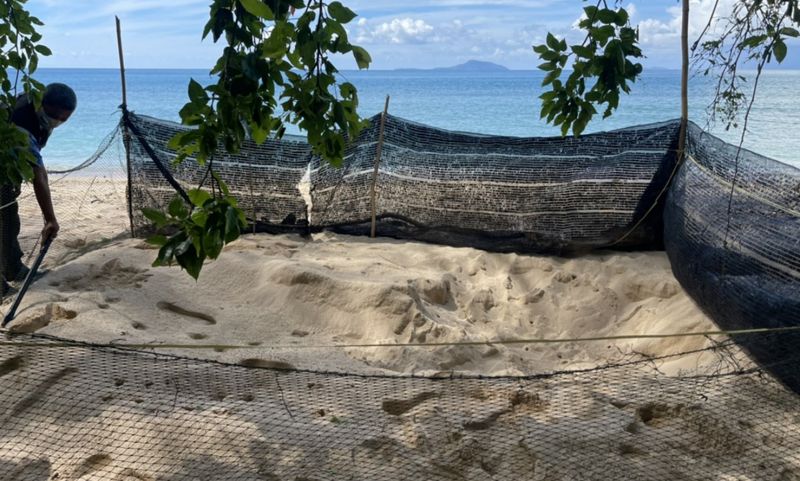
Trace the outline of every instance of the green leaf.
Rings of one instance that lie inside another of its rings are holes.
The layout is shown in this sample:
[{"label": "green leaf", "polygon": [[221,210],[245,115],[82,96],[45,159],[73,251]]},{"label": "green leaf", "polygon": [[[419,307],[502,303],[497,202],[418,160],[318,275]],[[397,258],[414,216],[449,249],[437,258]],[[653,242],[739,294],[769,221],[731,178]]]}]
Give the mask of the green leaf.
[{"label": "green leaf", "polygon": [[206,191],[202,189],[193,189],[186,192],[189,198],[193,205],[199,207],[203,206],[206,201],[212,198],[211,194]]},{"label": "green leaf", "polygon": [[209,216],[207,211],[203,209],[195,209],[191,215],[191,221],[198,226],[205,229]]},{"label": "green leaf", "polygon": [[610,24],[615,23],[617,19],[617,15],[613,10],[606,8],[597,11],[597,17],[602,23],[606,24]]},{"label": "green leaf", "polygon": [[156,225],[156,227],[160,228],[168,224],[168,220],[166,215],[162,212],[158,210],[150,208],[143,208],[142,212],[145,217]]},{"label": "green leaf", "polygon": [[235,240],[239,237],[240,233],[239,219],[239,215],[236,208],[232,207],[228,207],[225,214],[225,242],[227,243],[231,242]]},{"label": "green leaf", "polygon": [[175,196],[170,203],[168,207],[168,213],[172,216],[181,219],[186,218],[188,214],[188,211],[182,198],[178,196]]},{"label": "green leaf", "polygon": [[154,235],[146,239],[146,243],[153,245],[160,246],[164,246],[167,242],[168,240],[166,236],[159,234],[158,235]]},{"label": "green leaf", "polygon": [[205,104],[208,100],[208,96],[203,86],[193,79],[191,79],[188,88],[188,92],[190,99],[193,103],[198,103]]},{"label": "green leaf", "polygon": [[176,257],[180,266],[185,269],[190,276],[196,280],[198,279],[203,265],[204,257],[198,256],[194,249],[190,249],[182,255]]},{"label": "green leaf", "polygon": [[359,69],[368,69],[370,64],[372,61],[371,57],[367,51],[361,47],[357,46],[352,47],[353,54]]},{"label": "green leaf", "polygon": [[756,35],[747,38],[739,44],[739,48],[754,48],[762,43],[768,39],[767,35]]},{"label": "green leaf", "polygon": [[571,48],[574,53],[579,57],[588,59],[592,59],[595,55],[594,49],[588,47],[577,45],[573,45]]},{"label": "green leaf", "polygon": [[224,196],[228,197],[231,194],[227,185],[219,175],[217,172],[212,170],[212,173],[211,171],[213,177],[217,183]]},{"label": "green leaf", "polygon": [[34,47],[34,50],[39,54],[45,56],[51,56],[52,52],[49,48],[44,45],[39,44]]},{"label": "green leaf", "polygon": [[546,40],[547,46],[552,50],[558,51],[560,46],[560,42],[559,41],[553,34],[548,32]]},{"label": "green leaf", "polygon": [[785,27],[783,28],[782,28],[780,33],[783,35],[794,38],[800,37],[800,33],[797,29],[789,27]]},{"label": "green leaf", "polygon": [[628,13],[625,9],[621,8],[616,12],[616,22],[615,22],[618,26],[622,26],[626,25],[629,19],[629,15]]},{"label": "green leaf", "polygon": [[777,40],[774,45],[773,50],[776,59],[779,64],[785,59],[787,52],[787,45],[781,40]]},{"label": "green leaf", "polygon": [[181,242],[176,245],[174,252],[176,256],[180,256],[185,254],[191,249],[193,249],[193,244],[191,240],[187,238]]},{"label": "green leaf", "polygon": [[548,73],[544,78],[542,82],[542,86],[545,86],[551,84],[555,80],[561,75],[562,71],[561,69],[557,69]]},{"label": "green leaf", "polygon": [[221,251],[223,246],[223,243],[220,232],[216,226],[215,227],[205,232],[203,239],[203,248],[206,254],[212,259],[216,259]]},{"label": "green leaf", "polygon": [[274,15],[271,9],[261,0],[238,0],[244,8],[247,11],[253,15],[268,20],[274,20]]},{"label": "green leaf", "polygon": [[549,51],[550,50],[547,45],[536,45],[538,46],[533,46],[533,49],[535,53],[539,54],[543,54]]},{"label": "green leaf", "polygon": [[343,24],[347,23],[354,19],[357,15],[353,11],[346,7],[340,2],[335,1],[328,4],[328,11],[331,16],[337,21]]}]

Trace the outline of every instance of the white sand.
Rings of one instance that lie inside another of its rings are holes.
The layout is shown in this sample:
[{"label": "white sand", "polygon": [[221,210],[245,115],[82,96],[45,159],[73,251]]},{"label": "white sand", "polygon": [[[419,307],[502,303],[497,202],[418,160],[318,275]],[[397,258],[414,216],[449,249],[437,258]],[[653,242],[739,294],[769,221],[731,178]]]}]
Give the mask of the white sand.
[{"label": "white sand", "polygon": [[[181,354],[232,361],[260,357],[304,368],[323,368],[357,372],[379,369],[403,373],[430,373],[455,370],[489,375],[537,373],[602,365],[632,353],[654,357],[707,347],[705,337],[544,344],[378,348],[307,349],[312,346],[575,338],[710,331],[718,329],[679,287],[663,252],[597,254],[573,259],[485,252],[480,250],[392,240],[322,234],[308,240],[297,236],[248,235],[226,248],[219,260],[207,263],[198,283],[178,268],[150,268],[157,251],[139,239],[110,241],[126,229],[125,183],[102,177],[62,180],[54,184],[53,193],[63,230],[48,259],[59,265],[29,291],[13,328],[97,342],[245,345],[259,343],[257,350],[190,350]],[[23,196],[21,211],[24,221],[22,245],[32,247],[39,230],[39,210],[32,198]],[[694,367],[698,360],[689,356],[666,368]],[[183,310],[193,311],[210,320],[186,314]],[[292,345],[305,346],[303,350],[283,348]]]},{"label": "white sand", "polygon": [[[520,339],[569,339],[583,337],[694,332],[717,329],[677,284],[664,253],[603,253],[575,259],[509,254],[494,254],[467,248],[455,248],[392,240],[322,234],[308,240],[295,236],[247,235],[227,248],[218,261],[207,263],[198,283],[178,268],[151,268],[156,252],[140,240],[120,240],[91,251],[55,269],[30,289],[13,329],[97,342],[206,344],[252,346],[247,349],[165,350],[172,353],[237,362],[248,358],[250,364],[356,372],[435,373],[453,371],[491,375],[526,374],[603,365],[612,360],[653,357],[707,347],[705,337],[509,345],[489,341]],[[94,439],[79,453],[46,452],[48,458],[62,473],[77,472],[97,460],[96,479],[114,473],[122,479],[155,479],[144,476],[124,478],[124,472],[147,471],[147,466],[132,466],[102,456],[104,442],[116,445],[124,441]],[[181,451],[171,452],[170,444],[180,445],[181,440],[171,440],[179,421],[163,416],[159,419],[109,420],[110,430],[137,426],[147,432],[142,445],[155,444],[157,462],[182,464]],[[600,406],[597,392],[585,392],[586,398],[569,399],[584,416],[617,416],[620,430],[633,414]],[[255,426],[225,428],[217,412],[197,412],[192,430],[211,422],[219,437],[263,436]],[[487,344],[469,346],[308,348],[345,344],[440,343],[481,340]],[[87,219],[112,219],[124,225],[123,211],[99,197]],[[711,357],[686,356],[661,364],[662,372],[673,373],[701,365]],[[80,224],[85,238],[110,236],[107,225]],[[503,479],[529,479],[513,465],[498,461]],[[441,422],[441,413],[414,410],[415,423]],[[504,394],[493,393],[486,398],[489,405],[508,402]],[[466,479],[483,479],[484,471],[460,471]],[[688,431],[683,442],[691,446],[705,443]],[[214,455],[223,458],[229,454],[223,442]],[[553,424],[551,434],[572,435]],[[237,466],[250,466],[254,460],[244,457]],[[77,236],[66,224],[64,238]],[[320,435],[327,433],[331,423],[320,425]],[[373,416],[386,416],[377,406]],[[473,416],[494,416],[491,410]],[[413,393],[396,393],[401,399]],[[79,181],[71,186],[79,192]]]}]

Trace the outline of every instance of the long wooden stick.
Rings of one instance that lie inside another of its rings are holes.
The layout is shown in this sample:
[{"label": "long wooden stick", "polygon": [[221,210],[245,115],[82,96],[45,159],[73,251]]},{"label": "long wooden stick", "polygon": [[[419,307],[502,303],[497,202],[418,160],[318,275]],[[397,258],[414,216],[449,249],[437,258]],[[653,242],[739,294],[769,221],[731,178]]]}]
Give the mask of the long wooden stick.
[{"label": "long wooden stick", "polygon": [[[129,218],[131,238],[135,237],[135,232],[132,201],[132,170],[130,152],[130,135],[124,121],[123,124],[123,140],[126,156],[127,182],[127,207]],[[126,80],[124,60],[122,43],[120,19],[115,15],[118,50],[120,69],[122,100],[121,108],[124,116],[127,116],[127,97]]]},{"label": "long wooden stick", "polygon": [[682,11],[682,26],[681,37],[682,59],[681,82],[681,120],[678,147],[678,155],[677,162],[681,162],[684,158],[686,145],[688,125],[688,90],[689,56],[688,34],[689,22],[689,0],[683,0]]},{"label": "long wooden stick", "polygon": [[387,95],[384,110],[381,116],[379,131],[379,137],[376,151],[376,155],[372,180],[371,191],[371,237],[376,238],[376,186],[382,152],[384,137],[385,120],[388,112],[390,97],[391,96]]},{"label": "long wooden stick", "polygon": [[52,239],[47,239],[42,245],[39,253],[28,273],[11,307],[2,320],[2,327],[6,327],[14,318],[23,298],[27,292],[42,263],[43,260],[52,242]]}]

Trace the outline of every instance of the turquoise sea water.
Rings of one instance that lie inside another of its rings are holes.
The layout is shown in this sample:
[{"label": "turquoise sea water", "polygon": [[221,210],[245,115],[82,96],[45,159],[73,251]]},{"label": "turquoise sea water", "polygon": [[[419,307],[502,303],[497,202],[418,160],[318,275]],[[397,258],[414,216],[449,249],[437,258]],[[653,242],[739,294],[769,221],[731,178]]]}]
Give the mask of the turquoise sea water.
[{"label": "turquoise sea water", "polygon": [[[381,112],[386,94],[391,95],[390,113],[411,120],[447,129],[482,133],[521,136],[559,135],[558,130],[541,122],[538,116],[542,74],[535,71],[512,71],[500,73],[417,71],[368,71],[364,72],[344,72],[343,76],[359,87],[362,115],[370,116]],[[42,69],[37,76],[44,82],[60,81],[73,86],[79,97],[79,107],[72,120],[57,130],[43,153],[48,165],[63,167],[76,164],[90,155],[118,120],[121,100],[119,71],[112,69]],[[751,117],[751,123],[745,146],[760,153],[800,167],[800,98],[795,93],[800,80],[800,71],[778,71],[765,73]],[[678,71],[655,70],[646,73],[643,79],[635,85],[631,95],[623,98],[620,110],[612,118],[593,122],[586,131],[601,131],[677,118],[680,112]],[[178,121],[178,112],[187,99],[186,89],[190,78],[209,79],[204,70],[131,70],[127,72],[129,109],[138,113]],[[701,125],[706,125],[708,117],[706,110],[711,87],[708,79],[694,78],[691,85],[691,119]],[[730,141],[738,141],[739,132],[726,132],[714,127],[716,133]]]}]

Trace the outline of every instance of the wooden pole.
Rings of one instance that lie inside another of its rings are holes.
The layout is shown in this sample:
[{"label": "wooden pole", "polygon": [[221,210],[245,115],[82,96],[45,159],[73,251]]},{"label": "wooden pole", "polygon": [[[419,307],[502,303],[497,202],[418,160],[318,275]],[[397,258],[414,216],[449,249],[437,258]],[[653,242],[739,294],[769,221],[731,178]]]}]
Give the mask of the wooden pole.
[{"label": "wooden pole", "polygon": [[376,155],[372,180],[371,193],[371,237],[376,238],[376,186],[383,145],[384,137],[385,120],[388,112],[390,98],[387,94],[384,110],[381,116],[379,131],[379,137],[376,151]]},{"label": "wooden pole", "polygon": [[684,157],[687,139],[688,123],[688,92],[689,58],[688,32],[689,24],[689,0],[683,0],[682,11],[682,26],[681,37],[682,59],[681,82],[681,119],[678,148],[678,156],[677,161],[682,162]]},{"label": "wooden pole", "polygon": [[[126,157],[127,181],[127,187],[126,192],[131,238],[135,237],[135,231],[133,214],[132,195],[132,175],[130,139],[130,134],[124,121],[122,127],[123,141]],[[126,80],[124,60],[122,43],[120,19],[115,15],[120,70],[122,99],[121,109],[123,114],[123,119],[127,120],[128,113],[127,106],[127,97]]]}]

